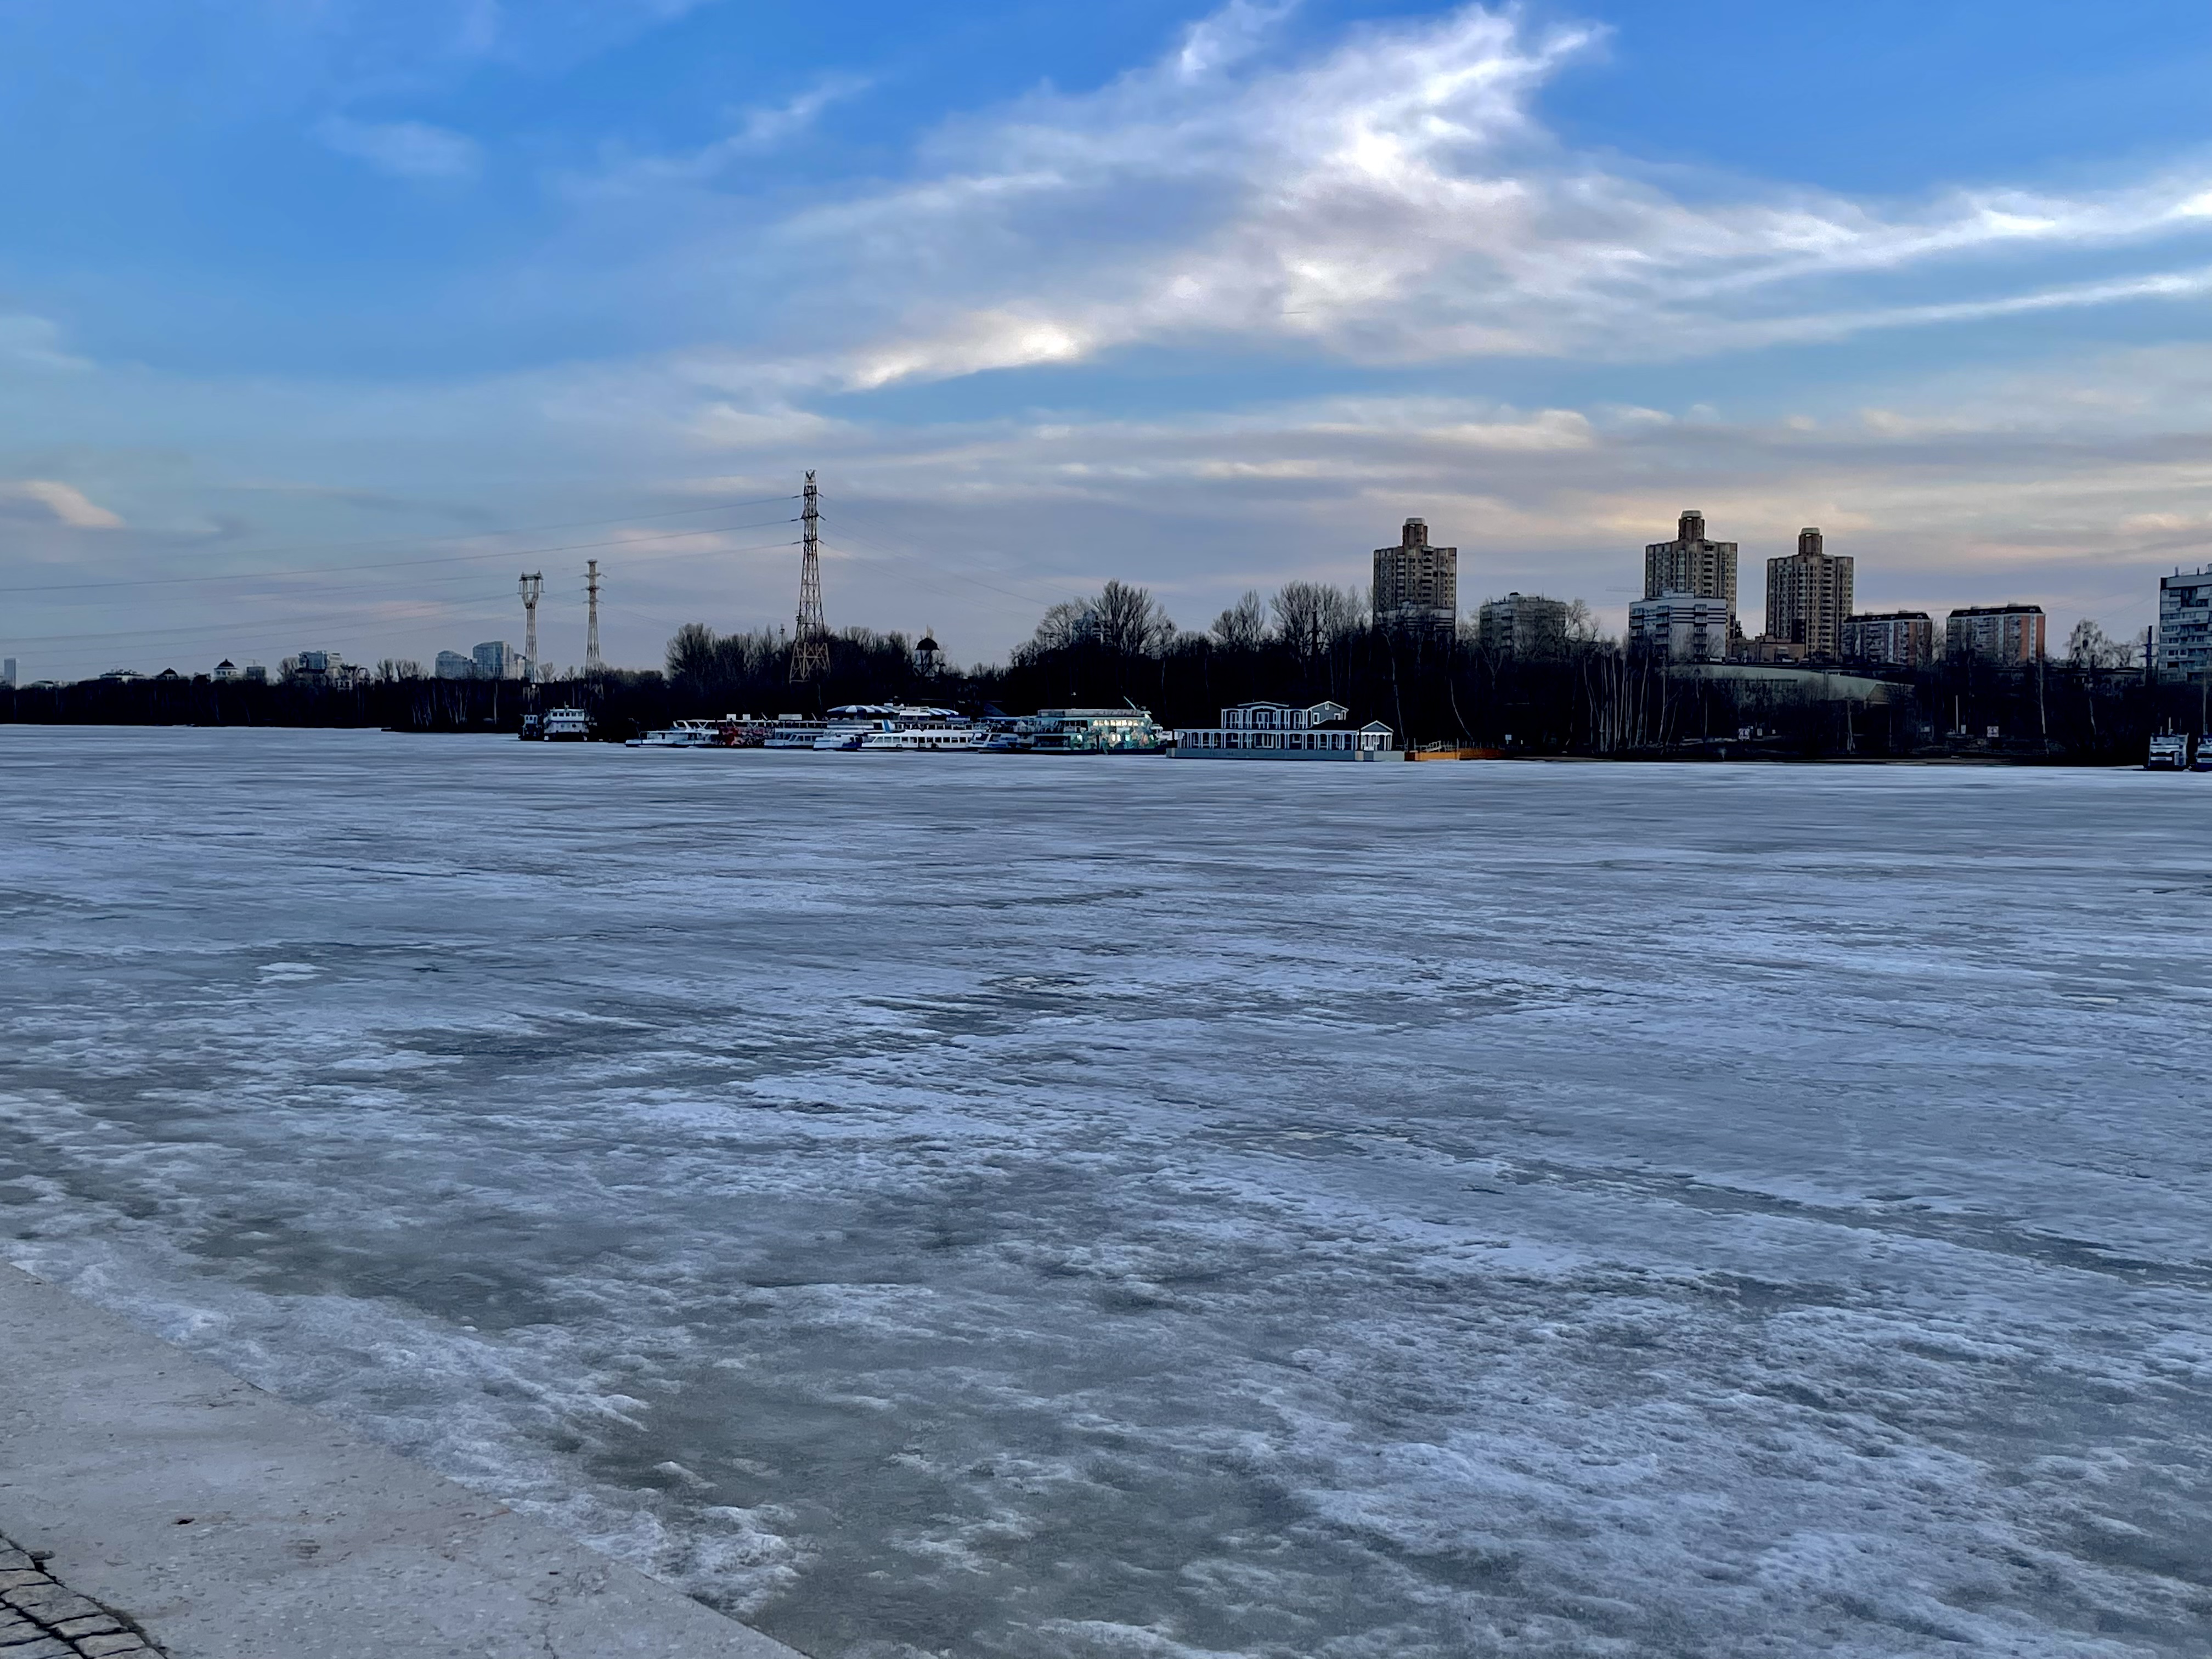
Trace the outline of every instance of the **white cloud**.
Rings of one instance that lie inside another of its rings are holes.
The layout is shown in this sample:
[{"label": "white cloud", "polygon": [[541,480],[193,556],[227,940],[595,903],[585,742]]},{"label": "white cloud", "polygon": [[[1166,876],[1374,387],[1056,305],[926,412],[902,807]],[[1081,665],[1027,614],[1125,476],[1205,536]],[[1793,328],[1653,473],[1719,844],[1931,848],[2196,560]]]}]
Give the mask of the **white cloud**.
[{"label": "white cloud", "polygon": [[72,528],[111,529],[122,527],[124,521],[118,514],[94,502],[73,485],[54,480],[28,479],[0,482],[0,503],[11,502],[42,507],[56,521]]},{"label": "white cloud", "polygon": [[663,189],[709,185],[742,163],[774,149],[813,127],[830,107],[866,91],[874,82],[866,76],[832,74],[781,103],[749,107],[736,113],[736,130],[695,150],[653,156],[615,153],[590,174],[564,176],[561,185],[579,201],[623,199]]},{"label": "white cloud", "polygon": [[[1151,65],[1088,94],[1040,94],[989,118],[954,123],[924,146],[910,182],[805,210],[744,241],[744,262],[768,285],[826,319],[823,356],[783,369],[854,388],[1089,359],[1133,343],[1259,343],[1374,365],[1510,356],[1654,358],[2049,309],[2188,296],[2206,286],[2202,270],[2163,268],[2056,284],[2038,276],[2038,260],[2090,248],[2127,252],[2204,236],[2210,189],[2203,167],[2097,193],[2065,195],[2016,188],[1954,190],[1910,204],[1869,204],[1808,190],[1732,186],[1735,198],[1689,200],[1559,144],[1537,118],[1543,85],[1590,48],[1600,33],[1474,7],[1414,22],[1360,29],[1304,58],[1286,57],[1275,10],[1236,0]],[[1865,297],[1838,307],[1838,282]]]},{"label": "white cloud", "polygon": [[427,179],[465,179],[473,178],[481,168],[481,149],[475,141],[465,135],[419,122],[367,123],[332,115],[317,125],[316,134],[329,147],[396,177]]},{"label": "white cloud", "polygon": [[834,76],[825,77],[806,90],[781,104],[752,108],[744,112],[740,130],[734,142],[750,149],[768,149],[811,127],[830,105],[859,94],[872,84],[867,78],[855,76]]},{"label": "white cloud", "polygon": [[47,370],[82,370],[91,367],[87,361],[63,350],[61,331],[51,320],[36,315],[0,313],[0,361]]}]

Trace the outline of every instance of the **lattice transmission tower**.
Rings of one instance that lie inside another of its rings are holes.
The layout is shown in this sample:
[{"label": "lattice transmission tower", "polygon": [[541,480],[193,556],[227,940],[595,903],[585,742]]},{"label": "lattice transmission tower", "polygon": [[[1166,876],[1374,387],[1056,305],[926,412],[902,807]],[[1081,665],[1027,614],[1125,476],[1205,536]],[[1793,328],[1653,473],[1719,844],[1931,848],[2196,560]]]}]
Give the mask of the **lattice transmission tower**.
[{"label": "lattice transmission tower", "polygon": [[605,666],[600,650],[599,614],[600,586],[598,560],[587,560],[587,631],[584,668],[586,675],[598,675],[604,672]]},{"label": "lattice transmission tower", "polygon": [[540,678],[538,663],[537,608],[543,590],[544,580],[542,573],[523,573],[520,578],[520,592],[526,612],[526,636],[523,678],[526,683],[535,684]]},{"label": "lattice transmission tower", "polygon": [[830,665],[829,638],[823,604],[818,547],[818,507],[815,472],[809,469],[805,477],[802,520],[803,532],[799,602],[790,660],[789,680],[793,683],[809,681],[828,672]]}]

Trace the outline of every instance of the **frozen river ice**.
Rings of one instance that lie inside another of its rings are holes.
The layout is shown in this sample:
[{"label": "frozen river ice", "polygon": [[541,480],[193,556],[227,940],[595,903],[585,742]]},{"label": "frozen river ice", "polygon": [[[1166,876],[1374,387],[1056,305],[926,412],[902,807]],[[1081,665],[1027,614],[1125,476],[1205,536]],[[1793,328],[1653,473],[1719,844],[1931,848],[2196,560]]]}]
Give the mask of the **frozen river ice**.
[{"label": "frozen river ice", "polygon": [[1096,760],[653,752],[358,732],[0,729],[0,1233],[8,1256],[829,1658],[1820,1655],[2202,1656],[2212,1644],[2212,779],[2126,772],[1493,765],[1352,768]]}]

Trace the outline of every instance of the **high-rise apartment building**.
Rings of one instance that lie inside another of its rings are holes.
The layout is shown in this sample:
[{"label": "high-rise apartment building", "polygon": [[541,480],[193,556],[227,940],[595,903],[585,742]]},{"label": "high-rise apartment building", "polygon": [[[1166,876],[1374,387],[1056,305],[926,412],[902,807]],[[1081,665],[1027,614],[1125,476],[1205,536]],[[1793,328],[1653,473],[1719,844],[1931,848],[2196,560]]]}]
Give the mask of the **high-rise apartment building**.
[{"label": "high-rise apartment building", "polygon": [[504,679],[520,677],[522,670],[521,655],[511,643],[495,641],[478,643],[471,653],[476,678]]},{"label": "high-rise apartment building", "polygon": [[2192,573],[2176,571],[2172,576],[2160,579],[2159,615],[2154,659],[2160,672],[2195,675],[2212,672],[2212,564]]},{"label": "high-rise apartment building", "polygon": [[2042,661],[2045,650],[2045,617],[2039,605],[2009,605],[1961,608],[1948,613],[1946,627],[1946,655],[1954,660],[1976,660],[2009,665],[2025,665]]},{"label": "high-rise apartment building", "polygon": [[1731,607],[1723,599],[1674,592],[1636,601],[1629,608],[1628,646],[1632,653],[1648,653],[1670,661],[1719,662],[1728,659],[1734,630]]},{"label": "high-rise apartment building", "polygon": [[1931,661],[1935,651],[1932,620],[1926,612],[1900,611],[1847,616],[1841,630],[1841,656],[1850,661],[1884,666],[1917,667]]},{"label": "high-rise apartment building", "polygon": [[1800,530],[1796,552],[1766,561],[1766,638],[1802,648],[1807,657],[1832,658],[1840,654],[1843,626],[1852,610],[1855,562],[1850,556],[1831,556],[1825,553],[1822,532],[1815,526]]},{"label": "high-rise apartment building", "polygon": [[1503,599],[1486,601],[1479,611],[1478,642],[1484,650],[1504,656],[1532,658],[1558,655],[1564,650],[1567,639],[1568,605],[1556,599],[1511,592]]},{"label": "high-rise apartment building", "polygon": [[1692,508],[1680,514],[1676,540],[1646,545],[1644,596],[1647,599],[1679,593],[1724,600],[1732,623],[1736,611],[1738,544],[1712,541],[1706,537],[1704,514]]},{"label": "high-rise apartment building", "polygon": [[17,665],[15,658],[9,657],[0,659],[0,685],[13,689],[17,684]]},{"label": "high-rise apartment building", "polygon": [[1437,635],[1449,638],[1456,630],[1456,548],[1431,546],[1425,521],[1410,517],[1404,521],[1400,545],[1375,550],[1372,603],[1376,626],[1387,631]]}]

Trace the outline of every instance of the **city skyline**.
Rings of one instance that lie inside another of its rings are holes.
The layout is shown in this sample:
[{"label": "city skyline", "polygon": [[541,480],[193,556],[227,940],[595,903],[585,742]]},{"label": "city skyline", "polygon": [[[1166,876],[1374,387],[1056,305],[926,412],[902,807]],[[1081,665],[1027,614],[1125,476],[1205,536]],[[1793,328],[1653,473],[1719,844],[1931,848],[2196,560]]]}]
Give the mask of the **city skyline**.
[{"label": "city skyline", "polygon": [[[1460,615],[1512,591],[1584,599],[1615,635],[1637,586],[1624,561],[1693,501],[1753,559],[1784,554],[1808,523],[1860,562],[1859,609],[1929,611],[2019,600],[2139,640],[2165,574],[2206,558],[2199,454],[2212,355],[2201,343],[2212,184],[2192,98],[2212,50],[2162,8],[1962,7],[1939,21],[1881,6],[1848,28],[1719,4],[1693,15],[1623,1],[1509,14],[1451,7],[1136,5],[1091,21],[988,7],[957,21],[848,6],[817,22],[708,4],[602,7],[590,21],[428,4],[254,19],[193,36],[193,91],[149,48],[184,24],[118,28],[102,6],[31,6],[10,21],[15,64],[61,64],[0,112],[19,215],[0,274],[0,578],[25,678],[281,657],[310,642],[374,661],[519,633],[514,569],[546,569],[545,659],[583,658],[583,542],[602,562],[608,659],[649,665],[677,623],[787,626],[797,596],[797,530],[756,507],[820,467],[828,623],[938,634],[958,661],[1001,659],[1046,606],[1117,575],[1152,587],[1182,628],[1199,629],[1244,588],[1308,579],[1351,586],[1405,517],[1460,549]],[[1685,91],[1723,100],[1725,119],[1674,119]]]}]

